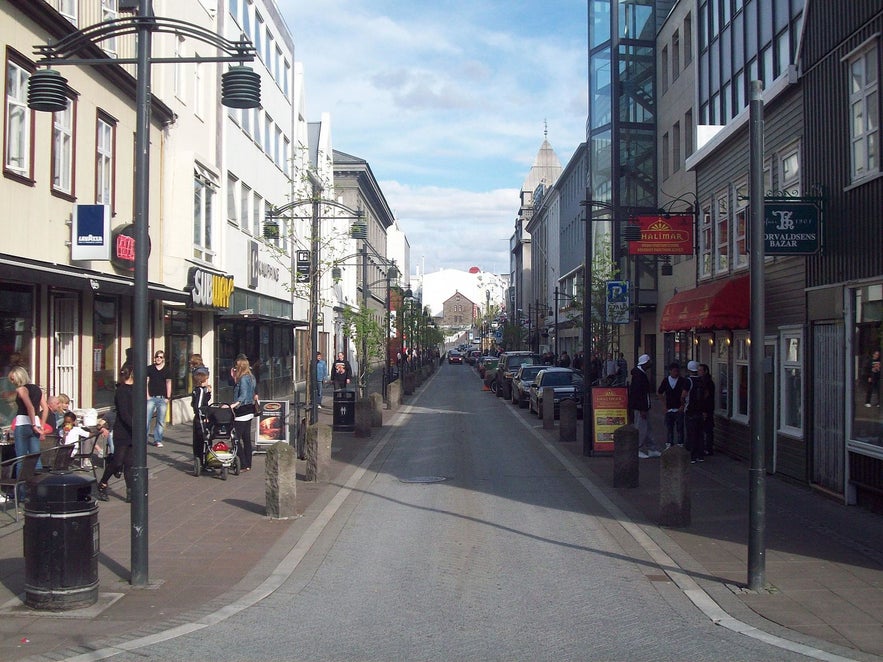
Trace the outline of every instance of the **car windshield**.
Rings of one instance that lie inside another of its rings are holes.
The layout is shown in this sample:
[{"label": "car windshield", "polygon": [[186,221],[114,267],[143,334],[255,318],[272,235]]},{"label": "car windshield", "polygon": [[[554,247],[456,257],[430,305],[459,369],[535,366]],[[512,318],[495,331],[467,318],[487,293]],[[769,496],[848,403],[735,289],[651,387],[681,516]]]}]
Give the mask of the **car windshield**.
[{"label": "car windshield", "polygon": [[551,372],[544,375],[542,383],[543,386],[570,386],[573,382],[573,373],[567,372]]},{"label": "car windshield", "polygon": [[516,356],[510,358],[509,363],[510,368],[515,369],[522,365],[533,365],[537,363],[536,357],[528,356]]},{"label": "car windshield", "polygon": [[526,367],[521,370],[521,379],[525,381],[532,381],[543,367],[544,366],[529,366],[531,367]]}]

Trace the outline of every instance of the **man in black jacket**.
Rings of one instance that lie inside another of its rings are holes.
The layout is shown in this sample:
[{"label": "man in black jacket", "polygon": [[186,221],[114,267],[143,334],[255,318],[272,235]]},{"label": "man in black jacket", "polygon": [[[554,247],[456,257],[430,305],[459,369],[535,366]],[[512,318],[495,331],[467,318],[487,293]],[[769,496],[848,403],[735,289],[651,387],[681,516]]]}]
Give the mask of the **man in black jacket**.
[{"label": "man in black jacket", "polygon": [[651,404],[650,397],[652,389],[648,373],[651,361],[649,355],[644,354],[639,357],[637,366],[631,370],[631,381],[628,392],[629,408],[633,413],[633,423],[638,430],[639,438],[639,458],[644,459],[652,457],[658,457],[662,454],[656,447],[648,417]]},{"label": "man in black jacket", "polygon": [[[663,378],[657,390],[658,394],[664,398],[666,410],[665,421],[667,433],[666,449],[675,444],[685,445],[684,411],[682,401],[682,394],[687,385],[685,379],[680,376],[680,366],[678,362],[672,362],[669,366],[669,375]],[[675,442],[675,431],[677,431],[677,442]]]}]

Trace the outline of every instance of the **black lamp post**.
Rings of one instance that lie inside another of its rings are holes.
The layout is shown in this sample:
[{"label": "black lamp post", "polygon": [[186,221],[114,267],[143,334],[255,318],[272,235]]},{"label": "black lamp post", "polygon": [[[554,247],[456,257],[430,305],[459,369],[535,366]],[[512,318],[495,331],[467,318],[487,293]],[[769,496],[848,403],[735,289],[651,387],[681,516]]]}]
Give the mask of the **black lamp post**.
[{"label": "black lamp post", "polygon": [[[151,64],[186,62],[251,62],[256,51],[249,40],[232,42],[213,32],[183,21],[154,16],[150,0],[140,0],[135,16],[101,22],[71,33],[54,44],[35,46],[35,53],[40,56],[37,66],[83,65],[102,66],[132,64],[136,65],[136,97],[134,213],[135,237],[133,311],[133,354],[134,370],[133,449],[131,523],[131,585],[143,586],[148,583],[147,453],[146,378],[148,331],[148,296],[150,97]],[[47,112],[62,112],[67,106],[67,80],[54,70],[40,70],[31,75],[28,92],[28,104],[32,109]],[[230,69],[222,75],[222,104],[238,108],[251,108],[260,106],[260,76],[251,69],[242,66]],[[151,56],[153,33],[166,33],[186,36],[215,47],[225,54],[217,57],[179,57],[155,58]],[[112,37],[137,34],[137,58],[87,58],[75,57],[86,47]]]}]

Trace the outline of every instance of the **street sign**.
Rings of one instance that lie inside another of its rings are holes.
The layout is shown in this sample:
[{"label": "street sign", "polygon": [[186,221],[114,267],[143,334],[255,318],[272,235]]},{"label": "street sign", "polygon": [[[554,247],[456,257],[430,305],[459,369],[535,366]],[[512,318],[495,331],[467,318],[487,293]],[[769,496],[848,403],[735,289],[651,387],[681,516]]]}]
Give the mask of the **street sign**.
[{"label": "street sign", "polygon": [[607,281],[606,286],[607,295],[606,298],[606,315],[608,323],[617,324],[628,324],[630,321],[630,315],[629,311],[630,303],[630,297],[629,293],[630,285],[628,281]]},{"label": "street sign", "polygon": [[310,251],[304,250],[298,250],[296,253],[296,283],[308,283],[310,280]]}]

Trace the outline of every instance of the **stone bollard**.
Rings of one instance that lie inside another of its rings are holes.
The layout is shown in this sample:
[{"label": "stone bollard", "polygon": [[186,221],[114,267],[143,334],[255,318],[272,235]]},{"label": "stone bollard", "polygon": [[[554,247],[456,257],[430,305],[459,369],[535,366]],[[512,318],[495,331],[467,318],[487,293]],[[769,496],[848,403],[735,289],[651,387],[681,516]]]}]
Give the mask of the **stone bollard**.
[{"label": "stone bollard", "polygon": [[542,409],[543,429],[545,430],[554,429],[555,425],[554,412],[554,389],[551,387],[544,387],[542,395]]},{"label": "stone bollard", "polygon": [[332,435],[332,428],[326,424],[315,424],[308,427],[306,433],[306,482],[323,482],[328,480],[330,475]]},{"label": "stone bollard", "polygon": [[685,527],[691,524],[691,505],[689,471],[689,453],[683,446],[675,445],[663,452],[661,457],[660,478],[660,525],[674,527]]},{"label": "stone bollard", "polygon": [[368,395],[368,399],[371,404],[371,427],[382,427],[383,421],[383,399],[381,394],[375,392]]},{"label": "stone bollard", "polygon": [[577,403],[573,400],[567,399],[562,401],[560,405],[559,422],[559,440],[562,442],[571,442],[576,441],[577,413]]},{"label": "stone bollard", "polygon": [[638,431],[634,425],[626,425],[618,428],[614,431],[614,466],[613,487],[637,488],[639,486]]},{"label": "stone bollard", "polygon": [[403,394],[407,396],[413,394],[415,389],[415,379],[413,373],[409,372],[409,373],[404,374],[402,378]]},{"label": "stone bollard", "polygon": [[296,517],[296,451],[290,444],[283,442],[276,442],[267,450],[265,466],[265,485],[266,515],[272,519],[286,519]]},{"label": "stone bollard", "polygon": [[401,397],[402,393],[401,388],[401,380],[396,380],[387,385],[388,408],[392,411],[396,410],[401,403]]},{"label": "stone bollard", "polygon": [[355,404],[355,419],[354,436],[358,438],[365,438],[371,436],[372,403],[369,399],[358,400]]},{"label": "stone bollard", "polygon": [[424,374],[422,368],[418,368],[420,369],[415,370],[413,374],[414,381],[415,383],[415,387],[419,387],[423,383],[424,379]]}]

